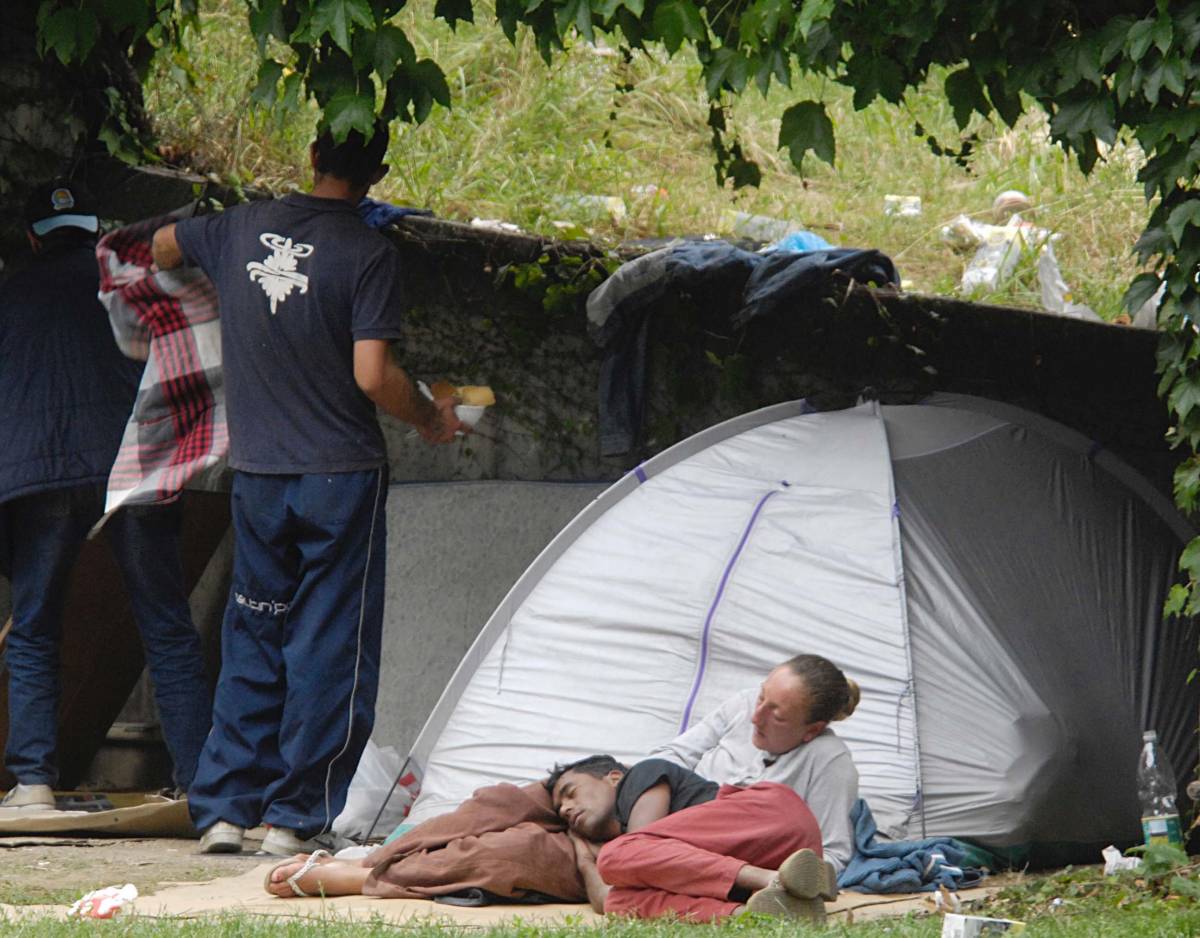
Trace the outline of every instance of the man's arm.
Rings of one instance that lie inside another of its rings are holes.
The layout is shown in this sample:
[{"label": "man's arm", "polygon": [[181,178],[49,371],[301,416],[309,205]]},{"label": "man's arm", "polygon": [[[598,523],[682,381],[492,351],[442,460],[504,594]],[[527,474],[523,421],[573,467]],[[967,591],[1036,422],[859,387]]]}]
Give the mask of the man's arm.
[{"label": "man's arm", "polygon": [[589,901],[594,911],[603,915],[605,901],[611,888],[603,880],[599,873],[596,862],[599,845],[593,844],[572,831],[567,831],[575,850],[577,867],[584,884]]},{"label": "man's arm", "polygon": [[668,815],[670,806],[671,792],[670,785],[664,780],[646,790],[637,800],[632,807],[626,827],[626,832],[632,832],[640,829]]},{"label": "man's arm", "polygon": [[171,223],[156,230],[152,240],[152,253],[153,259],[158,268],[162,270],[172,269],[180,266],[183,262],[183,255],[175,236],[175,224]]},{"label": "man's arm", "polygon": [[470,432],[468,428],[454,415],[454,398],[431,401],[420,394],[405,371],[395,364],[390,353],[387,339],[364,339],[354,341],[353,366],[355,381],[368,398],[387,413],[414,426],[426,441],[432,443],[446,443],[452,441],[456,432]]}]

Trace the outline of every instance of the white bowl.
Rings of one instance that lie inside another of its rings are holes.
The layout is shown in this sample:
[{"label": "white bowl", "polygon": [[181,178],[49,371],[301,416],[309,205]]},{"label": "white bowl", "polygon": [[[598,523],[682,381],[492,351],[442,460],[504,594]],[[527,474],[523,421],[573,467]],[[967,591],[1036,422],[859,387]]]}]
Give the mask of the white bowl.
[{"label": "white bowl", "polygon": [[481,405],[475,405],[461,404],[455,406],[454,410],[456,415],[460,421],[468,426],[473,428],[485,412],[487,406]]}]

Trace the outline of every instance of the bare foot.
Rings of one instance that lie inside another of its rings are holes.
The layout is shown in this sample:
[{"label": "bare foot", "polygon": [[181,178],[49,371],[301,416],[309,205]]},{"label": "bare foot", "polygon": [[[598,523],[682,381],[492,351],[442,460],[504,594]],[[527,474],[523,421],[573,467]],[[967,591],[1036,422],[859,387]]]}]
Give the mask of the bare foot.
[{"label": "bare foot", "polygon": [[[361,893],[370,869],[354,861],[337,860],[330,857],[319,857],[315,865],[294,882],[301,892],[309,897],[353,895]],[[297,893],[288,880],[301,870],[308,859],[308,854],[300,854],[277,865],[270,871],[263,885],[267,892],[281,898],[297,898]]]}]

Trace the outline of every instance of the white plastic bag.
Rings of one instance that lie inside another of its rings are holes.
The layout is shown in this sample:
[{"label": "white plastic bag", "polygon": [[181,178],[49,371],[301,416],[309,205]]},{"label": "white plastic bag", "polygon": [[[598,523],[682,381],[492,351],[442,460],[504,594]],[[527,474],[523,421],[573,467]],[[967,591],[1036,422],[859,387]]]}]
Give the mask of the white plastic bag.
[{"label": "white plastic bag", "polygon": [[138,890],[132,883],[122,886],[110,886],[87,893],[74,903],[67,912],[67,917],[80,918],[110,919],[132,904],[138,898]]},{"label": "white plastic bag", "polygon": [[1043,309],[1067,317],[1101,322],[1104,320],[1088,306],[1074,302],[1071,290],[1063,278],[1051,241],[1047,241],[1040,251],[1037,268]]},{"label": "white plastic bag", "polygon": [[[373,740],[369,740],[350,785],[345,806],[334,822],[333,829],[337,834],[350,839],[359,839],[366,836],[374,823],[373,837],[386,837],[405,817],[412,801],[411,793],[402,783],[392,793],[392,787],[403,766],[403,759],[394,747],[379,747]],[[376,816],[391,791],[391,795],[383,814],[375,824]]]},{"label": "white plastic bag", "polygon": [[1105,862],[1104,875],[1113,875],[1123,870],[1136,870],[1142,866],[1142,859],[1135,857],[1126,857],[1114,846],[1110,845],[1102,850],[1102,856]]},{"label": "white plastic bag", "polygon": [[1052,232],[1023,222],[1018,214],[1013,214],[1005,225],[992,225],[974,221],[961,214],[941,229],[941,238],[957,250],[967,250],[975,246],[975,253],[964,269],[960,286],[961,292],[968,294],[981,290],[994,291],[1009,277],[1024,251],[1038,252],[1049,240]]}]

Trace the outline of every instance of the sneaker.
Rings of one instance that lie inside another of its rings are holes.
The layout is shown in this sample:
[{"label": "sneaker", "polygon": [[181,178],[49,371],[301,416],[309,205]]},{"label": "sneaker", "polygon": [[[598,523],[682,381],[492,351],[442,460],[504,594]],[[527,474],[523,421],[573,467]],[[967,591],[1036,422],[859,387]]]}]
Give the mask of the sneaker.
[{"label": "sneaker", "polygon": [[835,900],[838,896],[837,877],[832,865],[820,858],[811,849],[802,849],[790,855],[779,868],[777,876],[778,882],[786,892],[799,899],[808,899],[819,898],[829,901]]},{"label": "sneaker", "polygon": [[353,842],[332,833],[320,834],[308,839],[301,838],[295,830],[283,827],[269,826],[258,854],[285,857],[291,857],[299,853],[312,853],[319,849],[333,853]]},{"label": "sneaker", "polygon": [[290,857],[300,853],[311,853],[315,849],[311,842],[301,838],[293,829],[271,826],[266,833],[259,852],[274,856]]},{"label": "sneaker", "polygon": [[794,896],[780,885],[771,885],[752,894],[747,901],[746,908],[751,913],[787,918],[806,922],[816,926],[823,926],[826,920],[824,902],[821,898],[802,898]]},{"label": "sneaker", "polygon": [[203,833],[200,840],[199,853],[206,854],[241,853],[244,833],[244,828],[225,821],[218,821]]},{"label": "sneaker", "polygon": [[4,813],[13,812],[31,813],[38,811],[54,810],[56,806],[54,795],[50,786],[45,784],[23,784],[17,783],[0,801],[0,807]]}]

